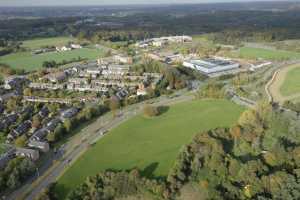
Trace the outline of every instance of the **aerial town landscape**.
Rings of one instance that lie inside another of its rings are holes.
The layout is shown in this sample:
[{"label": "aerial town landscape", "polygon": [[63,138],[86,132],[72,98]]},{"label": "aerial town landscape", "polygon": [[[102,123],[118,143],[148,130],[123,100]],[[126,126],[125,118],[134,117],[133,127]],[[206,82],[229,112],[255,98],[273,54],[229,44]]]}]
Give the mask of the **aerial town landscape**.
[{"label": "aerial town landscape", "polygon": [[0,7],[0,200],[183,200],[236,199],[275,200],[300,199],[300,1],[256,1],[218,2],[210,3],[198,1],[171,3],[163,0],[162,4],[126,4],[120,0],[120,4],[108,6],[92,0],[69,5],[69,0],[40,3],[34,0],[18,1],[3,0]]}]

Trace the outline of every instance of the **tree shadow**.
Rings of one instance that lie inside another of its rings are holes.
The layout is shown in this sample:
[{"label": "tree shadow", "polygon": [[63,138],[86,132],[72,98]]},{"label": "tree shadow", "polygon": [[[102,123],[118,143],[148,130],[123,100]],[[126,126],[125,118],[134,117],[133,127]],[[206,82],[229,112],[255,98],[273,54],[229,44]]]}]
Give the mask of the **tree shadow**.
[{"label": "tree shadow", "polygon": [[158,113],[160,113],[157,115],[161,115],[167,112],[168,112],[169,108],[169,106],[160,106],[156,109],[158,109]]},{"label": "tree shadow", "polygon": [[154,172],[157,168],[159,164],[158,162],[154,162],[144,168],[141,172],[141,175],[148,178],[154,178]]}]

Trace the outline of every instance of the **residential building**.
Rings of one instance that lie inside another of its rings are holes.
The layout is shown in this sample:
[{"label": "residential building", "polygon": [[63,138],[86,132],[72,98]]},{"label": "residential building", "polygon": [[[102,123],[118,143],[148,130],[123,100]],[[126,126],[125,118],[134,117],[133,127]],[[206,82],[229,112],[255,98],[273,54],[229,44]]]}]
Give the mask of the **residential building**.
[{"label": "residential building", "polygon": [[30,140],[28,144],[28,148],[29,147],[40,150],[40,151],[45,153],[49,151],[50,147],[49,148],[49,143],[47,142],[43,142]]},{"label": "residential building", "polygon": [[61,84],[49,83],[30,83],[28,87],[30,88],[37,89],[43,89],[54,90],[63,89],[65,88],[65,84]]},{"label": "residential building", "polygon": [[139,83],[139,88],[138,88],[136,93],[137,93],[138,96],[142,96],[147,95],[147,92],[144,84],[142,82],[140,85]]},{"label": "residential building", "polygon": [[44,139],[50,131],[46,128],[42,128],[38,130],[30,137],[29,141],[43,141]]},{"label": "residential building", "polygon": [[63,121],[67,119],[71,118],[77,114],[78,113],[78,109],[74,107],[70,108],[61,112],[60,115],[60,116]]},{"label": "residential building", "polygon": [[119,90],[116,94],[117,98],[120,100],[124,99],[129,93],[128,92],[126,89],[123,89]]},{"label": "residential building", "polygon": [[27,83],[25,82],[29,82],[28,81],[25,76],[10,76],[5,79],[4,88],[10,90],[10,89],[14,89],[21,88],[22,84]]},{"label": "residential building", "polygon": [[55,73],[52,73],[45,76],[44,78],[48,79],[50,82],[54,83],[58,83],[63,81],[67,78],[67,74],[64,72],[59,72]]},{"label": "residential building", "polygon": [[123,64],[132,64],[133,62],[133,58],[129,56],[115,55],[114,58],[115,61]]},{"label": "residential building", "polygon": [[12,130],[12,132],[8,134],[7,138],[10,139],[14,139],[24,134],[29,131],[30,127],[31,129],[31,123],[32,125],[31,121],[28,120],[20,124],[17,128]]},{"label": "residential building", "polygon": [[17,96],[15,92],[9,92],[11,93],[7,93],[0,96],[0,102],[6,102],[10,99]]},{"label": "residential building", "polygon": [[39,112],[38,114],[43,118],[47,117],[48,116],[50,112],[47,106],[43,106]]}]

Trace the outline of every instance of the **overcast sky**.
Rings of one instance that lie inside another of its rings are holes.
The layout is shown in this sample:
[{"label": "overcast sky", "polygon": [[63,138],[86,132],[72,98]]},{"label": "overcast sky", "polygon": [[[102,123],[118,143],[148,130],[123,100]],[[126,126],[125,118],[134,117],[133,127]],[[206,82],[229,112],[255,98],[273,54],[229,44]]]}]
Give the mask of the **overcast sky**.
[{"label": "overcast sky", "polygon": [[[79,5],[119,5],[124,4],[122,5],[131,4],[158,4],[160,3],[169,4],[200,3],[221,2],[236,2],[241,1],[239,2],[246,1],[267,1],[265,0],[0,0],[0,6],[47,6],[64,5],[68,5],[72,6]],[[284,1],[286,0],[282,0],[280,1]],[[267,0],[270,1],[272,0]]]}]

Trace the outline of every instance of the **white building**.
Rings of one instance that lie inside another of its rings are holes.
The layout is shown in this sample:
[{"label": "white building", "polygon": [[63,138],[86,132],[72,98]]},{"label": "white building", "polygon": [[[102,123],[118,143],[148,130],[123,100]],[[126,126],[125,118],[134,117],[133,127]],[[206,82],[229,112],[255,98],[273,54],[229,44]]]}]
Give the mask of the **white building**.
[{"label": "white building", "polygon": [[133,62],[133,61],[132,57],[128,56],[116,55],[114,56],[114,60],[120,63],[125,64],[132,64]]},{"label": "white building", "polygon": [[251,67],[249,69],[250,71],[254,71],[261,68],[272,65],[272,62],[266,62],[262,63],[256,64],[251,64]]},{"label": "white building", "polygon": [[183,62],[183,66],[197,70],[204,74],[208,75],[211,74],[216,73],[223,72],[239,68],[239,63],[236,63],[232,61],[219,59],[213,58],[207,58],[209,59],[197,60],[193,60],[185,61]]},{"label": "white building", "polygon": [[72,44],[69,46],[73,49],[81,49],[83,47],[81,45],[77,44]]},{"label": "white building", "polygon": [[72,50],[72,48],[64,46],[62,47],[56,47],[56,51],[61,52],[68,51]]}]

